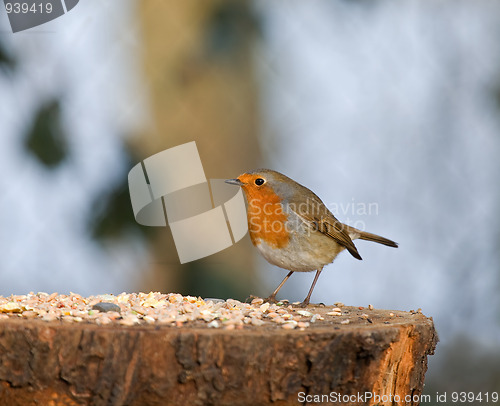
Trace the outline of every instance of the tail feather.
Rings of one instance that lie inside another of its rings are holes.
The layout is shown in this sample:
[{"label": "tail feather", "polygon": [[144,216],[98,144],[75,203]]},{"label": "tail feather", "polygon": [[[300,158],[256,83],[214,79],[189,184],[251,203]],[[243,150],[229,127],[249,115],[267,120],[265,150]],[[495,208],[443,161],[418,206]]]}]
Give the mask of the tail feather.
[{"label": "tail feather", "polygon": [[391,247],[397,248],[398,244],[397,243],[393,241],[378,235],[367,232],[361,231],[358,238],[364,240],[370,241],[382,244]]}]

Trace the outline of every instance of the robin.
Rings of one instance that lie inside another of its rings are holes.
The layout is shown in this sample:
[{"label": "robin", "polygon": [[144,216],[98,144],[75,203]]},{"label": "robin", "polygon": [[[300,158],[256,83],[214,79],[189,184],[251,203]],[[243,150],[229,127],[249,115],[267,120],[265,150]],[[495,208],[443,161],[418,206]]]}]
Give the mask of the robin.
[{"label": "robin", "polygon": [[249,234],[252,242],[269,263],[290,271],[272,294],[266,300],[274,303],[277,293],[294,272],[308,272],[317,270],[308,294],[300,306],[307,306],[316,283],[325,265],[332,263],[339,253],[345,249],[356,259],[362,259],[352,240],[359,239],[366,240],[397,248],[398,244],[381,236],[363,231],[339,222],[315,193],[279,172],[267,169],[260,169],[240,175],[237,179],[227,179],[226,183],[240,186],[244,192],[248,204],[247,211]]}]

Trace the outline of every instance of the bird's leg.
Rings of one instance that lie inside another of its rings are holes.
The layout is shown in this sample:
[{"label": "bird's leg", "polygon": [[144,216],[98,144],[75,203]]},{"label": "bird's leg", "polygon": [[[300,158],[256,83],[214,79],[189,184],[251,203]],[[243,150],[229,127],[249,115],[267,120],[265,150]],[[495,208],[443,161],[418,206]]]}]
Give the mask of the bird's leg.
[{"label": "bird's leg", "polygon": [[273,303],[276,302],[276,298],[275,300],[276,295],[281,288],[288,279],[293,273],[295,271],[290,271],[287,275],[275,290],[269,297],[264,300],[267,302]]},{"label": "bird's leg", "polygon": [[315,276],[312,284],[308,294],[304,301],[297,306],[301,307],[305,307],[309,304],[310,300],[310,298],[314,289],[316,283],[321,273],[323,268],[319,269],[318,269]]}]

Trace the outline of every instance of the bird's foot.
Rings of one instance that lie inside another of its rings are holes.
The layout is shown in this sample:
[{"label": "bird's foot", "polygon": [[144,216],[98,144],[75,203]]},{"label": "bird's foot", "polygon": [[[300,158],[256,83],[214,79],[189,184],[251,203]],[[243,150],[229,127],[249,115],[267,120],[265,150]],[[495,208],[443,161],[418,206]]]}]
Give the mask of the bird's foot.
[{"label": "bird's foot", "polygon": [[264,299],[264,302],[267,302],[273,304],[273,303],[277,303],[278,302],[275,297],[275,296],[272,295]]},{"label": "bird's foot", "polygon": [[304,300],[304,301],[296,305],[297,307],[304,308],[308,306],[309,305],[309,301]]}]

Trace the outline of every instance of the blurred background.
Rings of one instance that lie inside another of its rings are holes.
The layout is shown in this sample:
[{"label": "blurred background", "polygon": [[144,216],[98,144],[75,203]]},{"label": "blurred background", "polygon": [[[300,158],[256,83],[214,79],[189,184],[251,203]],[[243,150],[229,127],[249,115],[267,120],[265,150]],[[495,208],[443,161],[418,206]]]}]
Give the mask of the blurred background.
[{"label": "blurred background", "polygon": [[[500,2],[486,1],[398,1],[336,0],[242,1],[86,0],[58,20],[13,35],[6,12],[0,11],[0,246],[0,295],[23,294],[33,291],[92,294],[148,290],[244,300],[251,294],[268,296],[286,273],[258,257],[247,236],[235,246],[210,257],[180,266],[169,229],[138,226],[133,217],[127,185],[127,172],[144,158],[170,147],[195,140],[208,178],[230,178],[260,166],[278,170],[314,190],[341,221],[393,239],[401,246],[396,250],[363,241],[356,244],[364,260],[358,262],[345,253],[323,271],[311,301],[404,310],[419,309],[433,317],[441,340],[429,364],[425,392],[500,390],[500,217],[496,215],[500,205]],[[296,273],[279,293],[292,301],[304,299],[314,275]]]}]

